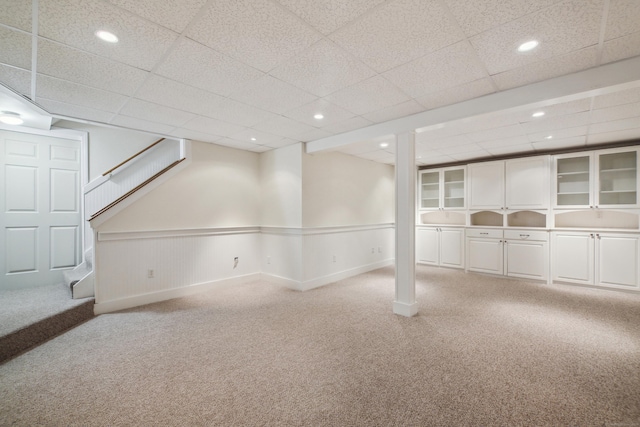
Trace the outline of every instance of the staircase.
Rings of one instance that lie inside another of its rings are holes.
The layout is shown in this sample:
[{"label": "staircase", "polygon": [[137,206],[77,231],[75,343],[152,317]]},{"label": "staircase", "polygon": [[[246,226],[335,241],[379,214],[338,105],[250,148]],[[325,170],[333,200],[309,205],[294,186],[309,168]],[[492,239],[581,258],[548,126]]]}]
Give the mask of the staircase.
[{"label": "staircase", "polygon": [[77,266],[72,270],[63,271],[64,281],[65,285],[69,288],[73,299],[85,298],[94,296],[94,285],[93,262],[93,252],[91,248],[85,254],[85,261]]}]

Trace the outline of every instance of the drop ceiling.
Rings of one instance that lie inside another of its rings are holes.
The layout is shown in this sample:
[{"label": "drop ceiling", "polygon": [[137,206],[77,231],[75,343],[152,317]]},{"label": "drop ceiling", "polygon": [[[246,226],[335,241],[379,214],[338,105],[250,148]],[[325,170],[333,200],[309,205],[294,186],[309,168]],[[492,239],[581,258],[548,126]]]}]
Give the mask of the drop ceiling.
[{"label": "drop ceiling", "polygon": [[[300,142],[316,141],[409,116],[640,56],[640,0],[315,0],[38,0],[34,11],[30,0],[0,0],[0,81],[58,117],[90,121],[261,152]],[[640,138],[640,88],[632,86],[546,105],[544,117],[533,118],[527,107],[417,129],[417,163],[426,165],[629,140]],[[380,162],[393,163],[393,143],[384,149],[378,145],[388,137],[380,136],[343,145],[336,150]],[[109,44],[95,37],[96,30],[107,30],[119,36],[118,44]],[[516,47],[533,38],[541,44],[531,52],[519,53]],[[322,112],[322,121],[313,117]]]}]

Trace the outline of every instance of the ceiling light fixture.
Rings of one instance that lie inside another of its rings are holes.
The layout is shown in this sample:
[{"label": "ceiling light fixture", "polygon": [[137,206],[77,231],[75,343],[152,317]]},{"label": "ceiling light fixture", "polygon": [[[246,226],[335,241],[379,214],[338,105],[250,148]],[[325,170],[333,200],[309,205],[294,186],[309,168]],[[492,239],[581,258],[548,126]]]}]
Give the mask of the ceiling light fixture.
[{"label": "ceiling light fixture", "polygon": [[547,140],[551,139],[554,137],[551,135],[549,135],[544,138]]},{"label": "ceiling light fixture", "polygon": [[96,37],[100,38],[100,39],[109,43],[117,43],[119,39],[116,35],[110,32],[103,30],[99,30],[95,32]]},{"label": "ceiling light fixture", "polygon": [[532,117],[536,118],[541,117],[545,115],[545,112],[543,111],[537,111],[539,112],[534,112],[532,115]]},{"label": "ceiling light fixture", "polygon": [[379,144],[380,148],[385,148],[389,146],[389,144],[385,142],[383,142]]},{"label": "ceiling light fixture", "polygon": [[527,52],[532,50],[538,46],[539,42],[536,40],[531,40],[521,44],[518,48],[518,52]]},{"label": "ceiling light fixture", "polygon": [[315,120],[320,120],[324,118],[324,115],[320,113],[318,113],[313,116]]},{"label": "ceiling light fixture", "polygon": [[21,117],[20,114],[14,112],[8,111],[2,111],[2,113],[0,113],[0,122],[11,125],[20,125],[24,123],[24,121]]},{"label": "ceiling light fixture", "polygon": [[256,138],[255,137],[251,137],[250,140],[252,141],[256,141]]}]

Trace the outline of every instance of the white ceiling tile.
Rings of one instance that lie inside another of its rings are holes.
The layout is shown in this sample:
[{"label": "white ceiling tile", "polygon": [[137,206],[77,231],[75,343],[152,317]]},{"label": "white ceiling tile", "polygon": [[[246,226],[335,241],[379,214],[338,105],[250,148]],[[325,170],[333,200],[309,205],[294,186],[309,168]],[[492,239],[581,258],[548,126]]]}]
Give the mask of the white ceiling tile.
[{"label": "white ceiling tile", "polygon": [[129,99],[119,113],[119,114],[149,121],[161,123],[178,128],[188,121],[196,117],[193,113],[183,111],[149,102],[135,99]]},{"label": "white ceiling tile", "polygon": [[233,138],[223,138],[215,142],[216,145],[219,145],[247,151],[258,148],[259,145],[250,142],[232,139]]},{"label": "white ceiling tile", "polygon": [[360,61],[327,39],[323,39],[318,42],[298,55],[285,62],[270,72],[271,75],[318,96],[324,96],[343,88],[368,78],[376,74],[375,72]]},{"label": "white ceiling tile", "polygon": [[478,145],[479,144],[472,143],[470,144],[461,145],[441,146],[437,147],[437,152],[438,152],[444,155],[448,155],[453,157],[461,153],[470,152],[487,151]]},{"label": "white ceiling tile", "polygon": [[465,132],[460,127],[459,120],[454,122],[441,123],[436,125],[430,126],[426,128],[416,129],[416,141],[420,140],[425,141],[429,140],[430,141],[453,136],[459,135]]},{"label": "white ceiling tile", "polygon": [[454,162],[457,160],[449,156],[439,155],[434,155],[432,156],[427,156],[429,157],[422,156],[422,157],[419,162],[424,165],[437,165],[449,163]]},{"label": "white ceiling tile", "polygon": [[607,63],[640,55],[640,31],[632,34],[615,39],[604,43],[602,58],[602,63]]},{"label": "white ceiling tile", "polygon": [[467,42],[463,41],[446,47],[384,73],[385,77],[408,94],[415,98],[433,92],[444,90],[480,79],[487,76],[476,56]]},{"label": "white ceiling tile", "polygon": [[127,99],[125,96],[111,92],[74,83],[64,80],[42,75],[37,75],[37,96],[51,100],[73,105],[100,110],[113,113],[117,112],[124,104]]},{"label": "white ceiling tile", "polygon": [[164,76],[183,83],[226,96],[232,92],[242,88],[249,83],[261,77],[263,73],[228,56],[213,50],[195,41],[184,38],[179,40],[177,45],[156,71],[157,74]]},{"label": "white ceiling tile", "polygon": [[187,31],[187,36],[219,51],[223,52],[265,72],[270,70],[320,39],[321,35],[288,11],[268,0],[235,0],[233,1],[213,1],[198,20]]},{"label": "white ceiling tile", "polygon": [[416,98],[426,109],[431,109],[453,104],[475,98],[495,92],[495,89],[490,78],[487,77],[442,90],[432,92]]},{"label": "white ceiling tile", "polygon": [[0,64],[0,81],[7,86],[16,91],[26,96],[30,96],[31,72],[23,69]]},{"label": "white ceiling tile", "polygon": [[640,88],[632,88],[597,96],[593,100],[593,108],[598,109],[631,103],[640,102]]},{"label": "white ceiling tile", "polygon": [[162,105],[169,106],[182,110],[207,116],[211,116],[212,112],[217,112],[221,103],[225,98],[219,95],[159,76],[155,75],[151,75],[136,93],[136,98],[142,99]]},{"label": "white ceiling tile", "polygon": [[587,125],[589,120],[589,112],[581,112],[577,113],[551,117],[542,117],[537,120],[521,124],[522,127],[527,134],[531,134],[541,132],[551,131],[559,129],[578,127]]},{"label": "white ceiling tile", "polygon": [[250,151],[258,153],[262,153],[268,151],[273,150],[273,148],[265,145],[258,145],[248,149],[248,151]]},{"label": "white ceiling tile", "polygon": [[542,111],[546,114],[542,117],[546,118],[588,111],[591,109],[591,99],[589,98],[580,99],[561,103],[548,105],[543,107],[529,108],[524,109],[519,113],[513,115],[520,123],[531,122],[535,122],[541,120],[542,118],[532,116],[534,112]]},{"label": "white ceiling tile", "polygon": [[488,148],[487,147],[486,151],[493,156],[500,156],[518,153],[529,153],[534,152],[535,149],[533,145],[529,143],[517,145],[507,146],[500,146]]},{"label": "white ceiling tile", "polygon": [[[263,132],[253,129],[248,128],[236,134],[231,135],[231,139],[232,138],[239,141],[244,141],[253,144],[264,145],[276,142],[282,139],[282,137]],[[253,139],[254,137],[255,141]]]},{"label": "white ceiling tile", "polygon": [[400,103],[409,101],[411,99],[382,76],[378,75],[329,95],[325,99],[359,115],[363,115],[377,110],[396,105]]},{"label": "white ceiling tile", "polygon": [[231,94],[230,97],[241,102],[261,108],[268,111],[280,114],[291,110],[314,101],[316,97],[304,91],[271,76],[265,76],[259,79],[249,82],[243,85],[242,89]]},{"label": "white ceiling tile", "polygon": [[462,152],[455,154],[449,156],[458,161],[465,161],[473,159],[483,158],[490,157],[490,153],[485,150],[480,150],[476,151],[470,151]]},{"label": "white ceiling tile", "polygon": [[226,122],[206,117],[199,116],[189,121],[180,127],[198,132],[209,133],[224,137],[228,137],[243,131],[244,127]]},{"label": "white ceiling tile", "polygon": [[181,128],[176,128],[170,132],[170,135],[175,137],[204,142],[212,143],[222,138],[222,137],[213,134],[195,131],[187,129]]},{"label": "white ceiling tile", "polygon": [[491,113],[458,120],[451,123],[462,133],[469,133],[488,129],[497,128],[513,125],[520,123],[516,114],[507,112],[499,112],[495,113]]},{"label": "white ceiling tile", "polygon": [[584,126],[572,127],[553,130],[551,131],[539,132],[528,134],[529,141],[534,143],[547,141],[547,136],[552,136],[552,140],[558,140],[575,137],[587,135],[588,131],[588,126]]},{"label": "white ceiling tile", "polygon": [[606,28],[605,35],[605,40],[609,40],[630,34],[636,32],[640,32],[640,2],[637,0],[609,0]]},{"label": "white ceiling tile", "polygon": [[505,148],[510,146],[514,146],[526,144],[530,143],[530,140],[526,136],[522,135],[518,135],[518,136],[492,140],[480,142],[477,144],[482,148],[488,150],[495,148]]},{"label": "white ceiling tile", "polygon": [[636,102],[636,103],[620,105],[611,107],[593,110],[591,114],[591,123],[597,123],[628,118],[634,117],[638,117],[638,122],[640,125],[640,102]]},{"label": "white ceiling tile", "polygon": [[[628,128],[598,133],[593,133],[587,136],[587,144],[601,144],[618,142],[623,141],[637,140],[640,139],[640,127],[635,127],[629,126]],[[637,120],[635,125],[637,126]]]},{"label": "white ceiling tile", "polygon": [[638,117],[634,117],[607,122],[591,124],[589,131],[590,136],[601,133],[623,131],[627,130],[640,128],[640,121]]},{"label": "white ceiling tile", "polygon": [[445,47],[463,39],[463,33],[438,0],[398,0],[386,3],[332,34],[330,38],[362,60],[366,64],[380,73]]},{"label": "white ceiling tile", "polygon": [[521,124],[515,124],[502,127],[478,131],[466,134],[469,139],[475,142],[480,142],[516,137],[525,135],[525,131]]},{"label": "white ceiling tile", "polygon": [[303,142],[308,142],[313,141],[331,136],[332,134],[322,129],[314,129],[309,131],[300,133],[293,136],[294,139]]},{"label": "white ceiling tile", "polygon": [[128,95],[135,92],[149,74],[142,70],[95,55],[70,48],[41,38],[38,44],[38,72],[46,75],[105,90]]},{"label": "white ceiling tile", "polygon": [[565,138],[553,138],[549,140],[544,140],[533,143],[534,148],[538,151],[554,150],[568,148],[581,147],[585,146],[586,142],[586,134],[581,136],[577,136]]},{"label": "white ceiling tile", "polygon": [[35,101],[49,112],[49,113],[78,119],[89,120],[95,122],[108,123],[113,116],[113,113],[108,112],[86,107],[56,101],[37,97]]},{"label": "white ceiling tile", "polygon": [[268,133],[282,136],[282,137],[295,139],[296,135],[297,135],[312,131],[316,128],[296,121],[287,117],[279,116],[277,119],[265,121],[253,127],[254,129]]},{"label": "white ceiling tile", "polygon": [[414,100],[410,100],[405,102],[365,114],[363,117],[375,123],[379,123],[399,118],[404,117],[424,111],[424,107],[419,103]]},{"label": "white ceiling tile", "polygon": [[269,147],[274,148],[279,148],[299,143],[299,141],[294,140],[286,138],[283,138],[283,139],[265,144]]},{"label": "white ceiling tile", "polygon": [[358,116],[355,116],[350,118],[328,126],[323,126],[323,129],[333,134],[338,134],[346,132],[357,129],[364,128],[374,123],[362,117]]},{"label": "white ceiling tile", "polygon": [[29,70],[31,69],[31,36],[23,32],[13,30],[0,26],[0,63],[17,67]]},{"label": "white ceiling tile", "polygon": [[0,23],[26,31],[31,32],[32,28],[32,2],[15,0],[0,0]]},{"label": "white ceiling tile", "polygon": [[471,1],[449,0],[444,0],[447,5],[467,36],[471,36],[509,22],[528,14],[535,12],[559,2],[560,0],[538,0],[534,1],[526,0],[475,0]]},{"label": "white ceiling tile", "polygon": [[[170,47],[177,37],[177,33],[143,19],[113,5],[99,0],[39,0],[39,32],[40,36],[111,59],[146,70],[151,70]],[[107,30],[118,36],[119,42],[115,44],[104,42],[95,36],[96,30]]]},{"label": "white ceiling tile", "polygon": [[574,72],[593,67],[597,64],[597,47],[590,47],[585,49],[580,50],[556,57],[550,58],[506,71],[493,75],[492,78],[500,90],[504,90],[517,87]]},{"label": "white ceiling tile", "polygon": [[176,32],[181,33],[187,25],[197,14],[200,9],[206,4],[207,0],[165,0],[161,1],[147,0],[106,0],[111,3],[129,11],[135,14],[172,30]]},{"label": "white ceiling tile", "polygon": [[429,147],[430,149],[434,149],[447,148],[457,146],[462,146],[471,144],[474,142],[465,135],[459,135],[444,137],[433,138],[428,132],[416,134],[416,142],[424,147]]},{"label": "white ceiling tile", "polygon": [[[474,36],[470,40],[482,60],[492,75],[508,70],[521,67],[531,63],[558,56],[598,44],[600,26],[604,0],[566,0],[550,7],[525,16]],[[532,39],[537,39],[541,44],[532,51],[525,53],[518,53],[517,48],[520,44]]]},{"label": "white ceiling tile", "polygon": [[345,25],[374,7],[382,3],[387,0],[351,0],[347,1],[341,0],[278,0],[278,1],[315,28],[322,33],[326,35],[331,33]]},{"label": "white ceiling tile", "polygon": [[219,104],[213,105],[205,109],[203,109],[210,117],[249,127],[264,121],[274,119],[279,117],[275,114],[228,98],[221,101]]},{"label": "white ceiling tile", "polygon": [[[284,116],[291,118],[295,120],[315,127],[322,128],[339,123],[354,116],[352,112],[348,111],[341,107],[331,103],[324,99],[319,99],[307,104],[303,105],[285,113]],[[315,119],[314,114],[321,114],[325,117],[322,119]]]},{"label": "white ceiling tile", "polygon": [[173,126],[163,124],[144,120],[126,116],[118,115],[113,118],[110,123],[119,126],[126,128],[146,131],[160,135],[167,135],[176,128]]}]

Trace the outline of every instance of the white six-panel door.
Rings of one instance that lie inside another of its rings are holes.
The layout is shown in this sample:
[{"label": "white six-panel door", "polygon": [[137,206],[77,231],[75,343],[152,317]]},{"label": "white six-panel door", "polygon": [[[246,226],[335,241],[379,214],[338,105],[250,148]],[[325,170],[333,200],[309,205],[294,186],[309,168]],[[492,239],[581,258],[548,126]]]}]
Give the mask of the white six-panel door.
[{"label": "white six-panel door", "polygon": [[13,289],[40,286],[62,282],[62,271],[73,267],[81,261],[80,164],[80,147],[78,141],[6,131],[0,131],[0,190],[0,230],[2,237],[0,248],[0,289]]}]

